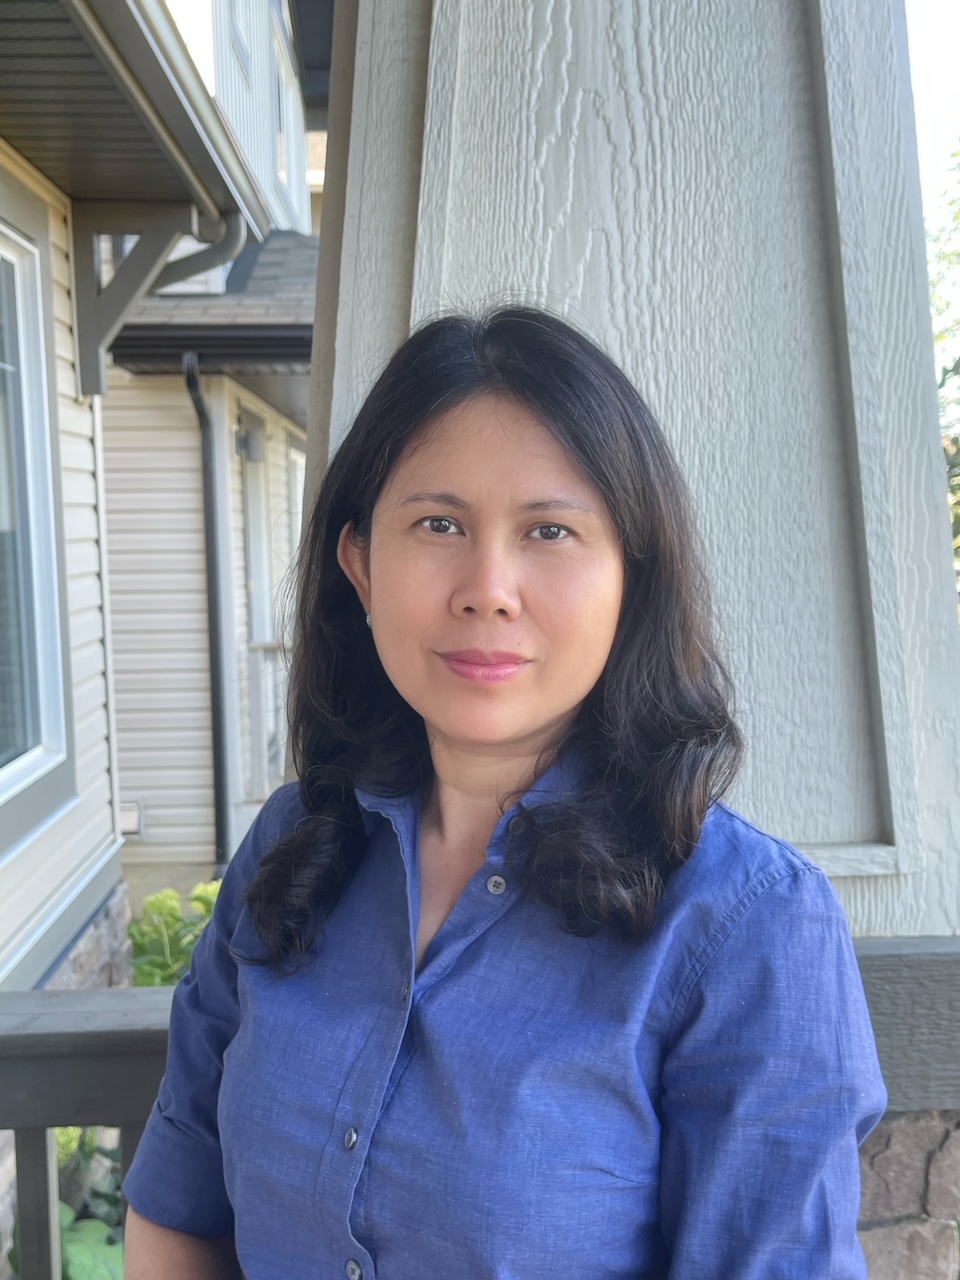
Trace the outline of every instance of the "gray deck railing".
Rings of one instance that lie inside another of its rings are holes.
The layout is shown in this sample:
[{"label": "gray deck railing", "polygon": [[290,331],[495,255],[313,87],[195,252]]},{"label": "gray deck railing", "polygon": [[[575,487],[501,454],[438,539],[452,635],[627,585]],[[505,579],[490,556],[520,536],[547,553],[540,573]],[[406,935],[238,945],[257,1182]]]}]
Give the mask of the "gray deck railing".
[{"label": "gray deck railing", "polygon": [[53,1127],[104,1125],[120,1128],[122,1169],[128,1168],[157,1091],[164,1070],[172,988],[121,988],[77,991],[0,992],[0,1129],[15,1130],[21,1280],[61,1280],[57,1165]]}]

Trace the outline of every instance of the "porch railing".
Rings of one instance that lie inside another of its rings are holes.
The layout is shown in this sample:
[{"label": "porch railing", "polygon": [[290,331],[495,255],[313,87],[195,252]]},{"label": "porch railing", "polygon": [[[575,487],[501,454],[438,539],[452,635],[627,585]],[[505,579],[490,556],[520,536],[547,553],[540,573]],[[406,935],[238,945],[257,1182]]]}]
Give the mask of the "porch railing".
[{"label": "porch railing", "polygon": [[21,1280],[61,1280],[58,1173],[53,1127],[107,1125],[120,1128],[121,1163],[124,1174],[131,1161],[164,1072],[172,988],[119,988],[77,991],[0,992],[0,1129],[15,1130]]}]

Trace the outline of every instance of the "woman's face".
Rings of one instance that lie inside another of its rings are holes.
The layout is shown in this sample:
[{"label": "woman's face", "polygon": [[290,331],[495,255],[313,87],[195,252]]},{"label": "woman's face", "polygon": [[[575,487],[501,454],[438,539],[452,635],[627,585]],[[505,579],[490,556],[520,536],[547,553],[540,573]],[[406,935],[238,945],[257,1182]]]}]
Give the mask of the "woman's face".
[{"label": "woman's face", "polygon": [[339,559],[372,619],[374,639],[385,670],[400,694],[425,720],[430,736],[461,747],[537,750],[567,725],[599,678],[611,650],[622,602],[625,569],[617,532],[601,496],[557,440],[528,409],[508,396],[485,395],[445,414],[404,455],[387,482],[374,509],[369,543],[356,543],[347,525],[340,536]]}]

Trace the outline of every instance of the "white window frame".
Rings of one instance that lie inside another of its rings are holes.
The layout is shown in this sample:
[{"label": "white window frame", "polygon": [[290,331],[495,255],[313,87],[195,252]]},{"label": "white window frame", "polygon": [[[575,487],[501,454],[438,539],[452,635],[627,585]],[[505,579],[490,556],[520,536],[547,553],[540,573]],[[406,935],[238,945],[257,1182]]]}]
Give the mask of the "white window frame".
[{"label": "white window frame", "polygon": [[250,52],[251,42],[251,27],[250,0],[229,0],[231,39],[233,51],[249,84],[252,69]]},{"label": "white window frame", "polygon": [[290,529],[291,555],[295,559],[298,553],[302,532],[306,486],[306,440],[288,431],[287,451],[288,455],[288,484],[290,515]]},{"label": "white window frame", "polygon": [[246,668],[249,682],[250,782],[248,801],[263,802],[282,778],[282,762],[280,774],[271,774],[269,745],[271,725],[279,715],[281,646],[275,627],[275,598],[271,541],[272,522],[269,479],[269,424],[262,414],[241,404],[240,421],[246,444],[243,459],[243,480],[248,631]]},{"label": "white window frame", "polygon": [[[276,176],[283,188],[289,193],[292,155],[290,119],[291,113],[290,107],[291,87],[295,82],[294,73],[279,24],[275,22],[273,43],[274,99],[274,155]],[[283,137],[283,165],[282,167],[279,140]]]},{"label": "white window frame", "polygon": [[[298,107],[300,88],[293,57],[289,32],[289,15],[274,5],[272,19],[272,112],[274,120],[273,153],[276,190],[295,225],[299,225],[300,211],[299,193],[305,177],[304,131],[293,126],[299,118]],[[281,172],[279,140],[282,134],[286,176]]]},{"label": "white window frame", "polygon": [[33,629],[35,644],[39,743],[0,769],[0,809],[41,781],[67,761],[68,753],[56,530],[43,315],[41,266],[38,247],[0,220],[0,257],[13,263],[18,352],[22,373],[20,390],[23,421],[24,478],[23,491],[32,583]]}]

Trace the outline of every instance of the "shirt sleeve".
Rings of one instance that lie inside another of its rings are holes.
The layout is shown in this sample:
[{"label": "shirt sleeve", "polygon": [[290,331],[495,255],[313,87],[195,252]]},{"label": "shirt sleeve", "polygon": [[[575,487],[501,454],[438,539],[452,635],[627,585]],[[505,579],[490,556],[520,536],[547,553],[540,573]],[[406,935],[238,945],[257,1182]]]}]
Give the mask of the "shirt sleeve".
[{"label": "shirt sleeve", "polygon": [[671,1280],[866,1280],[866,1266],[856,1233],[861,1191],[858,1147],[882,1116],[887,1100],[856,957],[841,904],[827,878],[816,868],[803,866],[766,888],[716,942],[686,993],[680,990],[674,1028],[663,1069],[661,1177],[661,1221],[671,1262]]},{"label": "shirt sleeve", "polygon": [[243,907],[243,893],[255,875],[270,829],[276,826],[277,793],[267,802],[226,869],[211,919],[196,944],[189,971],[173,991],[166,1068],[155,1103],[121,1190],[136,1213],[160,1225],[200,1236],[219,1237],[234,1233],[234,1215],[225,1186],[216,1109],[224,1054],[238,1027],[237,966],[228,949]]}]

